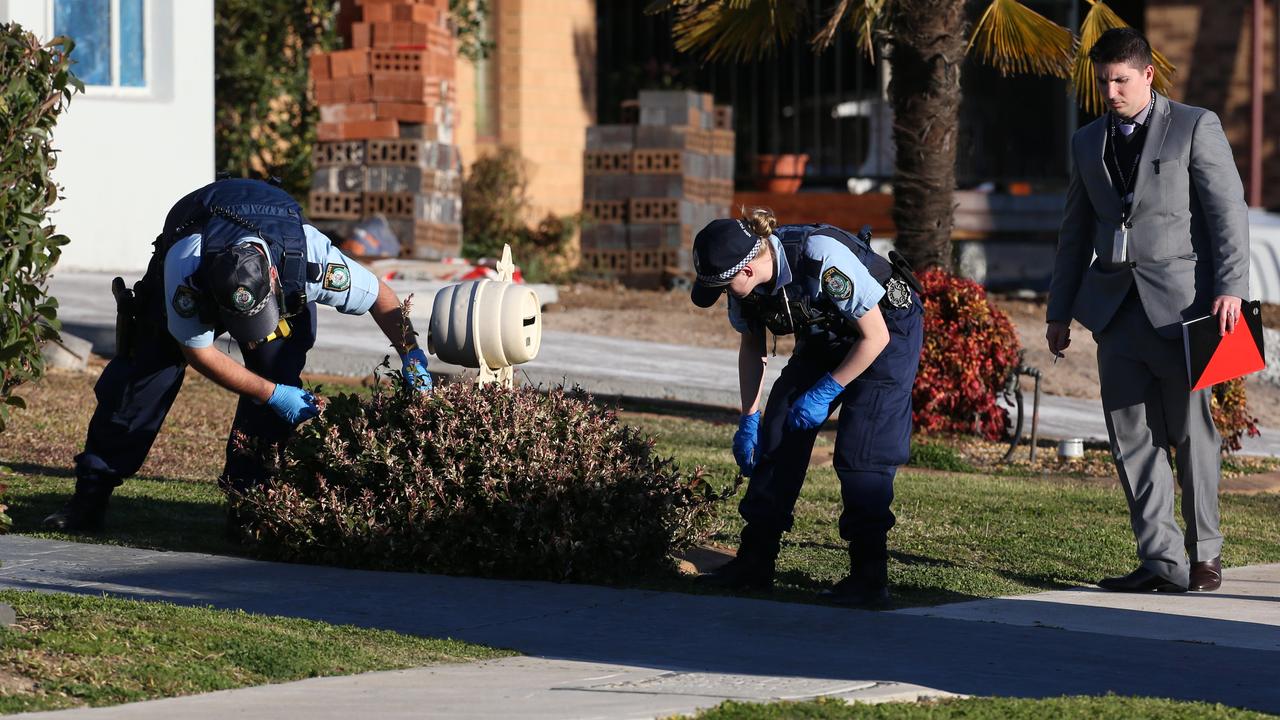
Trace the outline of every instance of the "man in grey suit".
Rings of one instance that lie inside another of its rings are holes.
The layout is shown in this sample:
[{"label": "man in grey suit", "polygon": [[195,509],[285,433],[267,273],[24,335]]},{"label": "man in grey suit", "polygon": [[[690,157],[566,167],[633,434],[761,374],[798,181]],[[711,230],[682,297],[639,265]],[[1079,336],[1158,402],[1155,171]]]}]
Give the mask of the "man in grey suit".
[{"label": "man in grey suit", "polygon": [[[1154,74],[1150,46],[1139,32],[1125,27],[1105,32],[1088,53],[1109,112],[1076,132],[1072,140],[1073,165],[1048,302],[1046,340],[1056,357],[1070,345],[1070,320],[1077,319],[1097,340],[1101,393],[1113,457],[1128,503],[1141,565],[1129,575],[1101,580],[1098,586],[1113,591],[1213,591],[1221,585],[1219,512],[1220,438],[1210,415],[1210,390],[1190,391],[1181,335],[1181,321],[1216,314],[1222,333],[1233,332],[1248,290],[1248,224],[1242,184],[1218,117],[1212,112],[1172,101],[1151,91]],[[1168,459],[1169,448],[1176,450],[1177,480],[1182,489],[1181,509],[1187,530],[1184,537],[1174,519],[1174,477]]]}]

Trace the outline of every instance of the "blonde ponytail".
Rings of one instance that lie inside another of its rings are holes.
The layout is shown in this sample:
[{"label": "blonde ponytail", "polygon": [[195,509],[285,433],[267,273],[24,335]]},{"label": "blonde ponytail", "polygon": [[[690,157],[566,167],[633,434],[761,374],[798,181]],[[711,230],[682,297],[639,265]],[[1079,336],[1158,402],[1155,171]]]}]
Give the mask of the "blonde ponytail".
[{"label": "blonde ponytail", "polygon": [[779,224],[774,214],[770,209],[763,207],[753,207],[749,209],[743,205],[741,211],[745,227],[758,237],[767,238],[775,232]]}]

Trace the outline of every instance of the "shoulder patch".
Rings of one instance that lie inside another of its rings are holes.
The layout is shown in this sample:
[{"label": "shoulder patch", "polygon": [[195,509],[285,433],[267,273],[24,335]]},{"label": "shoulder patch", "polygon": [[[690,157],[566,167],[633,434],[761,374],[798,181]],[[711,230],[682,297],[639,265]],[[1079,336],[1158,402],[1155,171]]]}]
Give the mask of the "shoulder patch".
[{"label": "shoulder patch", "polygon": [[345,264],[337,263],[328,263],[324,273],[322,286],[326,290],[337,292],[345,291],[349,289],[351,281],[350,271]]},{"label": "shoulder patch", "polygon": [[837,300],[845,300],[852,297],[854,286],[849,277],[835,267],[829,267],[822,275],[821,279],[823,291],[828,295]]},{"label": "shoulder patch", "polygon": [[177,314],[183,318],[192,318],[196,316],[198,312],[199,306],[196,290],[185,284],[178,287],[172,299],[172,306]]}]

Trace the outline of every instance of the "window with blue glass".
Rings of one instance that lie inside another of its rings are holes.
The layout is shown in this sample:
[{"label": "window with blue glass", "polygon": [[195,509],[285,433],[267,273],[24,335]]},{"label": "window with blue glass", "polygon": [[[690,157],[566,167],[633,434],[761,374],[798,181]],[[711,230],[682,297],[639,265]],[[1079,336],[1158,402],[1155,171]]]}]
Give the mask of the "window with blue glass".
[{"label": "window with blue glass", "polygon": [[54,35],[67,35],[76,43],[71,57],[76,61],[73,71],[88,85],[112,87],[146,87],[144,7],[145,0],[54,0]]}]

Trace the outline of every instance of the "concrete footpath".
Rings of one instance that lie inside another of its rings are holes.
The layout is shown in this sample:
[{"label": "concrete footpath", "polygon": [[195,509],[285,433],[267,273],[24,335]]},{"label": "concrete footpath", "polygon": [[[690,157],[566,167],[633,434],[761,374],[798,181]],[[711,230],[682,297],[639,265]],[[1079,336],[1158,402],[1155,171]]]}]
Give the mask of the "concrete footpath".
[{"label": "concrete footpath", "polygon": [[[678,344],[637,341],[625,338],[545,331],[539,356],[532,362],[517,369],[519,381],[541,386],[578,385],[597,395],[728,408],[736,408],[740,401],[736,373],[737,351],[686,346]],[[359,376],[368,375],[390,351],[385,338],[368,317],[342,315],[329,307],[319,308],[319,338],[308,358],[307,370],[312,373]],[[96,353],[108,355],[114,354],[114,308],[109,299],[110,273],[60,272],[50,281],[50,292],[60,300],[59,313],[68,332],[90,340]],[[1040,411],[1039,435],[1046,439],[1077,438],[1105,443],[1107,435],[1100,402],[1044,395]],[[402,297],[412,292],[416,297],[415,326],[425,332],[432,296],[444,284],[394,280],[389,283]],[[1261,437],[1244,439],[1242,454],[1280,456],[1280,433],[1264,428]],[[1024,392],[1024,437],[1030,437],[1032,393],[1029,385]],[[465,370],[432,358],[431,371],[438,374],[458,374]],[[766,393],[786,362],[771,362],[765,377]],[[235,354],[234,344],[223,341],[218,346]],[[544,294],[555,290],[547,286]]]},{"label": "concrete footpath", "polygon": [[520,651],[524,658],[306,681],[101,709],[66,711],[48,716],[103,718],[269,718],[430,717],[639,718],[690,712],[728,698],[763,700],[831,695],[855,699],[911,699],[949,694],[1039,697],[1109,693],[1206,701],[1280,713],[1280,565],[1228,569],[1223,590],[1212,594],[1129,596],[1082,589],[880,613],[750,599],[585,586],[350,570],[7,536],[0,538],[0,588],[112,595],[299,617],[471,641]]}]

